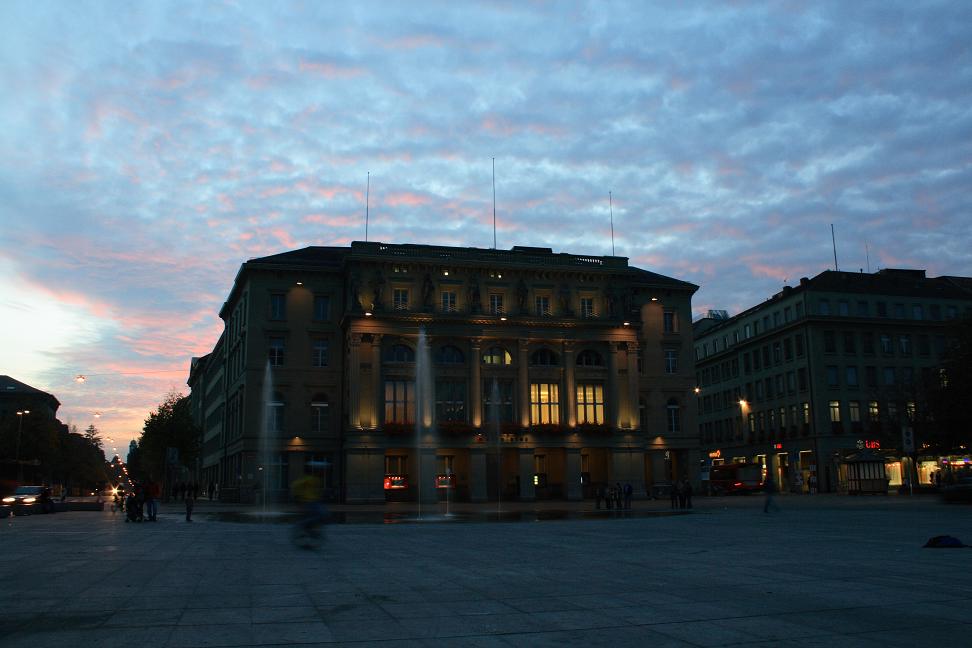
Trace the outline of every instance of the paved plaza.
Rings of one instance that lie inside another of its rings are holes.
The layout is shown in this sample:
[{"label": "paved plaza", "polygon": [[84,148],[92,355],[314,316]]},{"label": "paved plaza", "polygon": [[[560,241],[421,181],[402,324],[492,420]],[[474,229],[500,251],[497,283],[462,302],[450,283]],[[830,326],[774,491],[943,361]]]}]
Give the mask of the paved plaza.
[{"label": "paved plaza", "polygon": [[781,513],[764,516],[761,497],[698,499],[693,512],[666,516],[667,502],[636,502],[632,516],[593,512],[591,503],[508,506],[523,522],[486,522],[489,507],[458,507],[470,522],[438,522],[427,506],[422,521],[386,524],[381,508],[352,508],[348,523],[331,525],[323,551],[301,550],[290,545],[288,524],[236,522],[227,510],[201,501],[190,524],[175,505],[164,507],[158,523],[127,524],[112,512],[73,512],[0,520],[0,645],[24,647],[334,645],[369,646],[935,646],[968,645],[972,632],[972,549],[922,549],[928,537],[949,533],[972,545],[972,507],[944,505],[932,497],[884,497],[792,496],[779,498]]}]

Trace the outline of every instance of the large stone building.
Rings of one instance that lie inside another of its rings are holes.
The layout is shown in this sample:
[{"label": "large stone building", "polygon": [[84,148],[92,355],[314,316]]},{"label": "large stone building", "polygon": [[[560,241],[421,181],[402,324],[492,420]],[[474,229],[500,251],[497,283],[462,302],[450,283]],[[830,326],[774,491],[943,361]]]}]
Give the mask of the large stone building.
[{"label": "large stone building", "polygon": [[[972,280],[959,277],[926,278],[924,271],[886,269],[875,273],[827,271],[782,290],[772,298],[731,318],[716,310],[694,324],[696,369],[699,388],[697,403],[700,443],[709,463],[756,462],[786,490],[815,476],[821,491],[842,490],[846,485],[844,460],[862,449],[880,450],[887,457],[886,474],[892,486],[901,484],[910,472],[906,456],[914,445],[912,421],[918,386],[934,378],[945,351],[947,322],[970,314]],[[939,467],[935,457],[917,466],[920,480],[927,483],[930,473]]]},{"label": "large stone building", "polygon": [[510,250],[355,242],[349,247],[311,247],[245,262],[220,313],[226,328],[210,355],[194,359],[190,377],[194,412],[203,429],[202,480],[218,483],[223,499],[259,500],[263,489],[274,498],[284,497],[290,482],[305,472],[321,472],[337,497],[349,502],[380,502],[395,498],[432,500],[443,495],[471,501],[547,498],[581,499],[598,483],[630,482],[639,497],[683,474],[696,481],[700,462],[693,390],[691,298],[697,286],[630,266],[624,257],[559,254],[547,248],[515,247]]}]

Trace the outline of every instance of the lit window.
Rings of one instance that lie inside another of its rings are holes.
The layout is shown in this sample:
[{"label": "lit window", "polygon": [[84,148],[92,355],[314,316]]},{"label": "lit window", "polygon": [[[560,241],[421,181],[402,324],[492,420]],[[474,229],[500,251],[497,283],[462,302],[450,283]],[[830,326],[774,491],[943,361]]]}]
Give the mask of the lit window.
[{"label": "lit window", "polygon": [[841,421],[840,405],[839,401],[834,400],[829,402],[829,409],[830,421],[833,423],[837,423]]},{"label": "lit window", "polygon": [[604,407],[603,386],[599,384],[578,384],[576,387],[577,409],[578,423],[585,424],[595,424],[600,425],[604,423]]},{"label": "lit window", "polygon": [[491,365],[510,365],[512,361],[511,353],[500,347],[492,347],[487,350],[483,356],[483,363]]},{"label": "lit window", "polygon": [[531,401],[531,424],[535,425],[546,424],[559,424],[559,383],[532,383],[530,387]]},{"label": "lit window", "polygon": [[408,381],[385,381],[385,423],[415,423],[414,396],[414,382]]}]

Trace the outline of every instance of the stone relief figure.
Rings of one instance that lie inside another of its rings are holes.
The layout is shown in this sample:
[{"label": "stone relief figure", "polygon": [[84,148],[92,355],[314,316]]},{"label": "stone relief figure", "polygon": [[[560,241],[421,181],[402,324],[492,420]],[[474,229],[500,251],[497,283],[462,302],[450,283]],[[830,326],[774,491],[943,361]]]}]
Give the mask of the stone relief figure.
[{"label": "stone relief figure", "polygon": [[480,313],[481,309],[481,297],[478,277],[474,275],[471,280],[469,288],[469,300],[471,313],[476,314]]},{"label": "stone relief figure", "polygon": [[356,311],[361,309],[360,296],[360,277],[357,272],[351,273],[348,297],[348,309],[352,311]]},{"label": "stone relief figure", "polygon": [[559,291],[560,311],[563,316],[572,316],[573,314],[570,305],[570,288],[566,283],[562,283]]},{"label": "stone relief figure", "polygon": [[618,295],[616,290],[613,285],[609,283],[604,290],[604,296],[608,306],[608,312],[611,317],[616,317],[619,315],[618,310],[619,310]]},{"label": "stone relief figure", "polygon": [[373,310],[380,310],[382,306],[382,295],[385,282],[383,275],[380,270],[377,270],[372,283],[373,291]]},{"label": "stone relief figure", "polygon": [[430,274],[426,272],[423,282],[422,303],[426,310],[431,310],[433,306],[434,294],[434,285]]},{"label": "stone relief figure", "polygon": [[527,303],[528,289],[522,278],[518,282],[516,289],[518,306],[520,313],[527,313]]}]

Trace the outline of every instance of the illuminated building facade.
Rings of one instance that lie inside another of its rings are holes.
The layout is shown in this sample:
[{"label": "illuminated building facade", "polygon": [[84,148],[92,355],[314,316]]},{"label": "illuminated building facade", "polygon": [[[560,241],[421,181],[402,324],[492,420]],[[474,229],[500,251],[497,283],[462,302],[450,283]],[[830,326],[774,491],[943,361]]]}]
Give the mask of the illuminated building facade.
[{"label": "illuminated building facade", "polygon": [[[683,474],[697,483],[700,460],[693,390],[691,299],[697,286],[633,267],[622,257],[561,254],[546,248],[515,247],[510,250],[355,242],[349,247],[311,247],[245,262],[220,313],[226,327],[212,354],[194,361],[190,382],[198,420],[205,421],[201,470],[205,480],[217,481],[224,499],[254,500],[265,469],[273,498],[284,498],[289,484],[302,474],[319,471],[339,500],[351,502],[453,498],[468,501],[586,498],[597,484],[630,483],[641,498]],[[266,427],[271,451],[261,452],[261,430]]]},{"label": "illuminated building facade", "polygon": [[[924,270],[887,269],[872,273],[826,271],[783,290],[772,298],[731,318],[719,310],[694,323],[698,425],[698,437],[708,463],[759,462],[784,490],[805,490],[812,473],[822,493],[845,489],[844,460],[862,450],[874,450],[887,457],[887,475],[891,486],[900,485],[908,473],[907,460],[900,460],[914,442],[912,420],[919,386],[935,379],[946,347],[946,327],[951,319],[970,316],[972,279],[957,277],[926,278]],[[919,467],[919,479],[928,480],[928,474]]]}]

